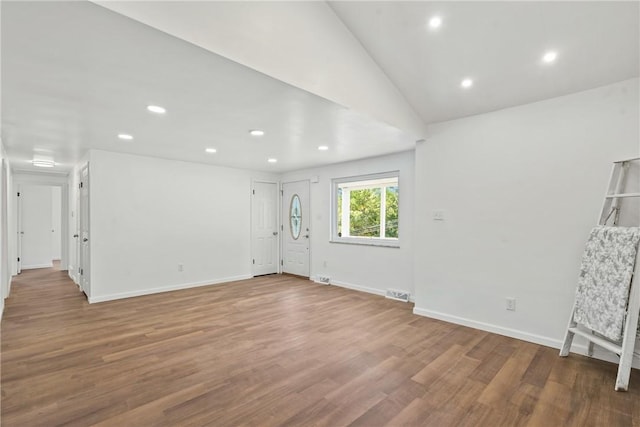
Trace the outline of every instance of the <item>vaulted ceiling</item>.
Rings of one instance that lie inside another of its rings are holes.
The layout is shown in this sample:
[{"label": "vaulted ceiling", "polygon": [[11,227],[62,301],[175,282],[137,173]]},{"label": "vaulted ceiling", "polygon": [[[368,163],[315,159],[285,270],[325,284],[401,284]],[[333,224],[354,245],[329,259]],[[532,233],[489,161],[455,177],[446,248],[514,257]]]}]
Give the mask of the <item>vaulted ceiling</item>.
[{"label": "vaulted ceiling", "polygon": [[[534,1],[452,2],[332,2],[331,6],[426,123],[438,122],[487,112],[568,94],[636,77],[640,74],[640,2],[538,2]],[[541,60],[546,52],[556,52],[557,58],[551,64]],[[463,78],[472,78],[473,86],[466,91],[459,86]],[[428,24],[431,17],[440,17],[441,25],[433,30]]]},{"label": "vaulted ceiling", "polygon": [[[453,119],[575,92],[639,76],[639,4],[635,2],[163,2],[2,2],[2,141],[15,169],[29,169],[34,156],[54,158],[57,170],[67,170],[91,148],[243,168],[278,172],[412,149],[416,140],[426,136],[429,123]],[[145,106],[159,104],[168,110],[163,116],[149,113]],[[552,51],[558,58],[546,64],[541,56]],[[436,16],[442,20],[439,28],[431,28],[428,21]],[[470,88],[462,88],[460,84],[465,77],[474,81]],[[254,128],[266,132],[259,138],[248,134]],[[130,134],[134,140],[119,140],[117,134]],[[205,148],[216,148],[216,154],[205,153]],[[277,158],[277,163],[267,163],[267,158]]]}]

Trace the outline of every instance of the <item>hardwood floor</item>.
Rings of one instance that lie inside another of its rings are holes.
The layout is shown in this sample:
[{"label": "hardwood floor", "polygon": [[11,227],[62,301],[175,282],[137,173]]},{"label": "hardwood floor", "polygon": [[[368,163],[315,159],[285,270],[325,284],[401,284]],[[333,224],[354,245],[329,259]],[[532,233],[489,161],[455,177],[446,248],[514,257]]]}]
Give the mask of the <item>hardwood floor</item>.
[{"label": "hardwood floor", "polygon": [[586,426],[640,426],[640,375],[634,369],[628,393],[613,392],[617,366],[575,355],[563,360],[554,349],[413,315],[412,305],[331,286],[319,285],[290,276],[268,276],[245,281],[89,305],[64,272],[45,269],[26,271],[14,280],[2,322],[2,426],[98,425],[103,426],[245,425],[249,426],[298,425],[354,426],[409,425],[432,426]]}]

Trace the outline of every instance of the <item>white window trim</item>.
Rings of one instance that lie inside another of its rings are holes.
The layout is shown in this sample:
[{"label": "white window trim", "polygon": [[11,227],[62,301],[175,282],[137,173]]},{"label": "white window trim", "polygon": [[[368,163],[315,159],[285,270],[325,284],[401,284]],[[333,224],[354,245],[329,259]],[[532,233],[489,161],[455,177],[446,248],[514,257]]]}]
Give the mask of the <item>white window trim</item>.
[{"label": "white window trim", "polygon": [[[400,232],[398,238],[362,237],[342,236],[338,236],[337,226],[338,224],[337,216],[338,200],[338,186],[345,183],[359,181],[379,180],[387,178],[397,178],[398,184],[398,192],[400,192],[400,175],[399,171],[390,171],[388,172],[339,178],[332,179],[331,192],[331,201],[330,205],[331,213],[330,242],[335,243],[376,246],[400,248]],[[343,216],[349,212],[349,209],[345,209],[345,204],[343,200]],[[399,213],[398,224],[398,230],[400,230],[400,215]],[[386,197],[386,192],[382,192],[381,198]],[[385,218],[380,218],[383,223]],[[354,189],[359,188],[354,185]]]}]

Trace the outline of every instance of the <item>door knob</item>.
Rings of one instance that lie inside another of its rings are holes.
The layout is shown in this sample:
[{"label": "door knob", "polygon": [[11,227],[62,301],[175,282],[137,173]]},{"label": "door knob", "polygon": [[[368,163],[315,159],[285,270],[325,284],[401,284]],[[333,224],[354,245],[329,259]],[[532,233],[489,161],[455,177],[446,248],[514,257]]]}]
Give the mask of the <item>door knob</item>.
[{"label": "door knob", "polygon": [[87,242],[88,240],[88,238],[83,238],[83,242]]},{"label": "door knob", "polygon": [[78,234],[74,234],[73,237],[73,238],[77,238],[80,236]]},{"label": "door knob", "polygon": [[276,232],[275,230],[272,234],[275,236],[279,235],[278,234],[277,230]]},{"label": "door knob", "polygon": [[308,239],[310,237],[308,233],[307,235],[304,235],[304,237]]}]

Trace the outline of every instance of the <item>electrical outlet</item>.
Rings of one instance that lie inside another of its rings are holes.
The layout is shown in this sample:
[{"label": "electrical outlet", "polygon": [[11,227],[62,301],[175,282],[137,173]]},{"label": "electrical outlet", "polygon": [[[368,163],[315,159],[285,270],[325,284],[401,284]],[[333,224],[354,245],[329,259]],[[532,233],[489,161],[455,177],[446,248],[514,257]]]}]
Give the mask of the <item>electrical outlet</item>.
[{"label": "electrical outlet", "polygon": [[516,311],[516,299],[511,297],[507,297],[509,298],[506,298],[506,310],[512,311]]},{"label": "electrical outlet", "polygon": [[178,267],[178,271],[180,272],[183,272],[184,268],[184,265],[181,263],[179,263],[177,269]]}]

